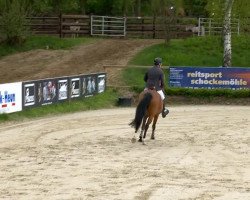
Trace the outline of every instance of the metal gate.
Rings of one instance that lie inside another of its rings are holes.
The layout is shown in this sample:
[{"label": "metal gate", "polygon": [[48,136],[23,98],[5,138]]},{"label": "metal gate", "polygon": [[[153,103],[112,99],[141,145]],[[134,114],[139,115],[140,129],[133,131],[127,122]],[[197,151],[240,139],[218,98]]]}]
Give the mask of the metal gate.
[{"label": "metal gate", "polygon": [[108,36],[120,36],[118,37],[124,36],[122,37],[126,36],[126,18],[124,17],[114,17],[102,16],[98,16],[92,15],[91,18],[91,35]]},{"label": "metal gate", "polygon": [[[221,34],[223,29],[222,26],[221,22],[219,22],[211,18],[199,18],[198,27],[198,36],[210,35],[214,35]],[[240,34],[240,23],[238,19],[232,19],[231,22],[231,33],[234,34]]]}]

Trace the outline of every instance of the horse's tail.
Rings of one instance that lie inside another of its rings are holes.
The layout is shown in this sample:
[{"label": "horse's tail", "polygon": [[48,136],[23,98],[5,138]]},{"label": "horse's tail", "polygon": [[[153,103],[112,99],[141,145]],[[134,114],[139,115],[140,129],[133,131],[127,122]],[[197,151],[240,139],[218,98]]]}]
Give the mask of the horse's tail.
[{"label": "horse's tail", "polygon": [[135,132],[137,132],[141,124],[143,118],[150,103],[152,98],[152,94],[148,93],[146,93],[143,98],[138,105],[136,109],[136,112],[134,120],[129,124],[130,126],[135,128]]}]

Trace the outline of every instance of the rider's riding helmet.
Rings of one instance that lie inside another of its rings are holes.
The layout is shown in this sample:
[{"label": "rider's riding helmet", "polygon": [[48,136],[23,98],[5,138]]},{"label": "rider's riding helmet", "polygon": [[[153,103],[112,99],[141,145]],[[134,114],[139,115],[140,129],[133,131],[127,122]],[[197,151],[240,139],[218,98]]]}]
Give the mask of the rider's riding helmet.
[{"label": "rider's riding helmet", "polygon": [[162,62],[162,58],[158,57],[154,59],[154,64],[157,65],[161,64]]}]

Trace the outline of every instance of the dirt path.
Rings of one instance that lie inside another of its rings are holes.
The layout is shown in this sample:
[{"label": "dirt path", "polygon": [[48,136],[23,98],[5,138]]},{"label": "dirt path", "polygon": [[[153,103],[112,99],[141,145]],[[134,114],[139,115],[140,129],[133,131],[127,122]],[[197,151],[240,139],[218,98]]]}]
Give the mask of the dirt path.
[{"label": "dirt path", "polygon": [[104,72],[103,65],[109,64],[114,65],[126,65],[131,58],[139,51],[148,46],[162,42],[162,40],[132,39],[127,40],[117,39],[105,39],[91,44],[78,46],[70,50],[35,50],[8,56],[0,60],[0,83],[28,80],[34,80],[44,78],[73,75],[89,73]]},{"label": "dirt path", "polygon": [[250,107],[245,106],[180,106],[176,107],[170,107],[171,113],[166,119],[159,119],[155,141],[151,141],[148,136],[146,140],[147,146],[139,144],[130,142],[134,130],[127,125],[134,116],[134,108],[91,111],[52,117],[14,124],[10,123],[1,125],[0,130],[0,199],[16,199],[20,200],[33,199],[62,199],[125,200],[158,200],[167,199],[176,200],[187,199],[208,200],[212,199],[219,200],[250,200]]}]

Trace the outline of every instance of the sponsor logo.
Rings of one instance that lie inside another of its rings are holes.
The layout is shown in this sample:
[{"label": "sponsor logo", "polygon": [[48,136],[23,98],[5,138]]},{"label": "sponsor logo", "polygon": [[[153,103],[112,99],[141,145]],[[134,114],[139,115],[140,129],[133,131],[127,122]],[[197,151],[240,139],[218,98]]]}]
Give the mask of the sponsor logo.
[{"label": "sponsor logo", "polygon": [[4,94],[1,93],[1,90],[0,93],[0,103],[2,108],[8,107],[7,106],[8,104],[12,106],[15,106],[15,93],[8,93],[8,91],[4,91]]}]

